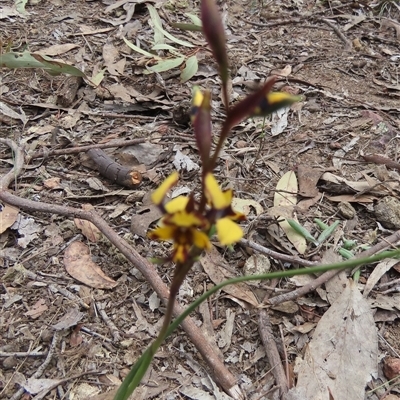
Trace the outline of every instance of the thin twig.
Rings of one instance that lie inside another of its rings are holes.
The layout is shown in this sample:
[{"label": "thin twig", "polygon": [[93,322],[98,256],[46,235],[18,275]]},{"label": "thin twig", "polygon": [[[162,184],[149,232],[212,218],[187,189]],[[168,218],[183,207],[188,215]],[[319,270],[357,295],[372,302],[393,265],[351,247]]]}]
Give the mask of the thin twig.
[{"label": "thin twig", "polygon": [[333,29],[336,34],[345,45],[346,46],[346,50],[350,50],[352,48],[352,44],[341,31],[339,28],[330,21],[326,19],[323,18],[319,20],[322,22],[323,22],[331,28]]},{"label": "thin twig", "polygon": [[103,303],[97,302],[95,303],[100,315],[106,324],[110,331],[113,337],[113,339],[115,343],[119,342],[121,339],[121,335],[118,329],[108,316],[106,312],[105,311],[105,307]]},{"label": "thin twig", "polygon": [[108,342],[109,343],[113,343],[113,340],[98,333],[87,328],[83,326],[82,326],[80,330],[90,335],[95,336],[100,338],[104,341]]},{"label": "thin twig", "polygon": [[3,143],[10,147],[14,153],[14,157],[15,161],[13,167],[7,174],[0,178],[0,190],[4,190],[8,188],[12,181],[18,177],[22,170],[24,165],[24,155],[22,149],[13,141],[9,139],[0,138],[0,143]]},{"label": "thin twig", "polygon": [[0,357],[42,357],[47,355],[48,353],[47,351],[39,352],[6,352],[0,351]]},{"label": "thin twig", "polygon": [[[42,364],[36,371],[32,376],[31,378],[36,379],[40,378],[49,364],[52,358],[56,348],[58,342],[59,336],[58,338],[59,333],[55,332],[47,354],[46,358]],[[19,400],[22,395],[24,394],[25,390],[22,386],[10,399],[11,400]]]},{"label": "thin twig", "polygon": [[59,292],[60,293],[69,300],[75,303],[77,303],[85,309],[89,309],[91,307],[83,301],[80,297],[73,294],[73,293],[66,289],[56,284],[51,284],[48,286],[51,291],[55,293]]},{"label": "thin twig", "polygon": [[[286,301],[293,300],[304,295],[313,291],[320,286],[325,283],[342,270],[331,270],[324,273],[311,282],[302,287],[291,292],[276,296],[269,299],[267,303],[270,305],[275,305],[280,304]],[[377,253],[391,246],[396,242],[400,241],[400,231],[398,231],[388,237],[382,239],[379,243],[372,247],[357,255],[356,258],[361,258],[368,257]]]},{"label": "thin twig", "polygon": [[[277,346],[278,339],[274,338],[271,324],[267,309],[261,309],[258,318],[259,333],[263,343],[268,361],[277,386],[279,387],[282,393],[286,393],[288,389],[287,381],[282,363]],[[268,290],[262,302],[266,302],[272,293],[272,290],[278,285],[279,280],[274,278],[271,282],[271,290]],[[281,339],[282,347],[283,343]]]},{"label": "thin twig", "polygon": [[287,381],[285,373],[278,350],[276,345],[274,336],[272,330],[272,326],[268,314],[267,310],[261,309],[259,316],[259,331],[261,339],[265,348],[268,360],[277,384],[280,388],[281,394],[287,393],[288,389]]},{"label": "thin twig", "polygon": [[304,266],[309,266],[309,267],[318,265],[318,263],[305,260],[298,257],[276,252],[254,242],[246,239],[241,239],[239,242],[240,245],[251,248],[257,251],[262,254],[272,257],[272,258]]}]

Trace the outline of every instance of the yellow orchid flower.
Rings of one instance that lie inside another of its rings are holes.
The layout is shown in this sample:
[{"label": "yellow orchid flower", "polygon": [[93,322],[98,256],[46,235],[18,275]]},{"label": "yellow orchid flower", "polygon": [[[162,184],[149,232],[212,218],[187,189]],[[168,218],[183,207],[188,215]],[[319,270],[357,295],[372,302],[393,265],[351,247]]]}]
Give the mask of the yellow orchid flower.
[{"label": "yellow orchid flower", "polygon": [[243,232],[239,225],[237,225],[234,221],[242,220],[246,217],[244,215],[233,210],[231,204],[233,197],[233,191],[231,190],[222,191],[219,186],[213,174],[208,173],[205,178],[205,194],[211,206],[210,215],[213,215],[216,221],[216,229],[218,238],[221,244],[226,245],[232,244],[240,240],[243,236]]},{"label": "yellow orchid flower", "polygon": [[151,198],[152,202],[156,205],[161,205],[168,191],[177,183],[179,179],[179,175],[178,172],[174,171],[169,177],[165,179],[161,185],[152,193]]}]

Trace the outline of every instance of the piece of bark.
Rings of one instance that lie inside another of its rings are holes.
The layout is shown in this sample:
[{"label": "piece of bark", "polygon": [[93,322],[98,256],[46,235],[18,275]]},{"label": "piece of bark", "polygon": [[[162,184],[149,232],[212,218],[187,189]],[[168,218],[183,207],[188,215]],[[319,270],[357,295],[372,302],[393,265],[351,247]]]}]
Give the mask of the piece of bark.
[{"label": "piece of bark", "polygon": [[83,81],[81,77],[70,76],[66,79],[62,85],[59,91],[57,98],[57,104],[63,107],[70,107],[75,99],[77,92]]},{"label": "piece of bark", "polygon": [[125,167],[117,163],[108,156],[103,150],[99,149],[90,149],[87,153],[94,162],[100,174],[111,181],[128,188],[133,189],[138,187],[142,180],[142,176],[139,171],[129,167]]}]

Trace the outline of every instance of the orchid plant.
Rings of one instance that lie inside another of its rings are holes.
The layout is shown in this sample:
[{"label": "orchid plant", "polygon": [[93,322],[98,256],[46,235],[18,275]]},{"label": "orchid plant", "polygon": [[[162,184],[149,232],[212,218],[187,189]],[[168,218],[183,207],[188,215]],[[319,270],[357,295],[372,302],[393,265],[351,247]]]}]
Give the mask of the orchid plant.
[{"label": "orchid plant", "polygon": [[271,92],[275,78],[269,79],[261,88],[232,107],[229,107],[230,101],[228,93],[229,66],[227,54],[224,27],[214,0],[201,0],[202,29],[218,66],[222,86],[223,102],[226,108],[226,117],[216,141],[215,151],[211,153],[213,138],[211,116],[211,95],[209,91],[202,92],[198,87],[194,87],[191,114],[191,118],[197,147],[202,163],[200,195],[198,201],[193,194],[188,197],[180,196],[168,201],[167,193],[179,180],[179,172],[174,172],[152,193],[152,200],[159,208],[163,215],[160,225],[148,234],[150,239],[172,242],[173,246],[171,254],[163,260],[175,263],[174,275],[170,287],[170,294],[162,327],[158,336],[134,366],[117,393],[115,400],[126,400],[139,384],[157,350],[168,335],[173,313],[173,306],[180,287],[188,273],[203,252],[211,249],[210,237],[215,231],[221,245],[230,246],[242,239],[243,232],[238,222],[245,219],[244,215],[232,209],[233,190],[221,190],[213,173],[219,154],[233,127],[247,118],[258,116],[265,116],[283,107],[287,107],[300,100],[300,96],[294,96],[284,92]]}]

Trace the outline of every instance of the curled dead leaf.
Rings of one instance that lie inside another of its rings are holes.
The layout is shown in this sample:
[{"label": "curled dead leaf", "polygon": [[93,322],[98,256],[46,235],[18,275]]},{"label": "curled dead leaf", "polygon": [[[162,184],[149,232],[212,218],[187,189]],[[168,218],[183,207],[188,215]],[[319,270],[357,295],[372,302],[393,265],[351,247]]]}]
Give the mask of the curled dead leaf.
[{"label": "curled dead leaf", "polygon": [[[101,239],[102,235],[101,231],[93,224],[89,221],[78,218],[75,218],[74,221],[77,228],[81,230],[84,236],[89,240],[94,243]],[[87,211],[93,210],[94,208],[92,205],[88,204],[84,204],[83,203],[82,208]]]},{"label": "curled dead leaf", "polygon": [[17,218],[19,211],[19,209],[13,206],[3,203],[5,204],[1,207],[0,205],[0,234],[2,233],[8,228],[13,225]]},{"label": "curled dead leaf", "polygon": [[64,255],[64,264],[67,272],[75,279],[93,288],[106,289],[113,289],[117,284],[114,280],[106,276],[99,266],[92,261],[89,248],[83,242],[74,242],[66,248]]}]

